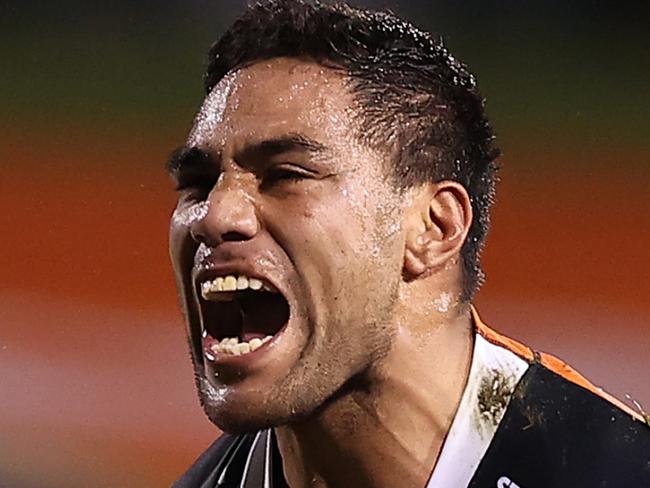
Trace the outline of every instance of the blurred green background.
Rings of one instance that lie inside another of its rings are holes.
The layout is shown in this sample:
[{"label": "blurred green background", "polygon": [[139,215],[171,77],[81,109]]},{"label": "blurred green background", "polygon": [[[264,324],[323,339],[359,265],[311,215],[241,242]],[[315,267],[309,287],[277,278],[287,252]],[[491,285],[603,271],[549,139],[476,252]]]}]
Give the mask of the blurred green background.
[{"label": "blurred green background", "polygon": [[[108,132],[135,130],[158,137],[164,131],[172,136],[185,129],[201,95],[201,78],[207,47],[235,17],[246,2],[234,1],[101,2],[68,0],[61,2],[2,2],[1,17],[3,75],[0,87],[6,121],[52,129],[51,122],[56,119],[58,130],[77,130],[80,126],[105,136]],[[650,9],[647,2],[564,1],[554,0],[541,2],[475,1],[358,2],[354,4],[390,9],[443,36],[455,52],[477,73],[499,132],[515,140],[529,137],[532,130],[540,136],[534,143],[559,138],[562,147],[588,144],[639,144],[648,129],[648,89],[650,35],[646,32]]]},{"label": "blurred green background", "polygon": [[[242,1],[0,2],[0,236],[0,487],[149,487],[169,485],[217,434],[198,408],[166,254],[166,225],[175,197],[161,167],[169,151],[182,142],[202,97],[202,76],[208,47],[246,4]],[[650,222],[650,46],[648,2],[562,1],[448,1],[352,2],[364,6],[387,8],[446,38],[451,50],[476,73],[504,156],[493,230],[484,259],[489,278],[477,302],[485,320],[496,328],[563,357],[597,383],[623,399],[627,392],[650,408],[649,362]]]}]

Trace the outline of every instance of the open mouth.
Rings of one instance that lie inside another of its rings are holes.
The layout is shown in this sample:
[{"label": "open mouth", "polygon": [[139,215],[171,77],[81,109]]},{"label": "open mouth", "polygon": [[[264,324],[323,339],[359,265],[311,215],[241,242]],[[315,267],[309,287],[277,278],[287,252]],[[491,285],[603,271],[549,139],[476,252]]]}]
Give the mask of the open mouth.
[{"label": "open mouth", "polygon": [[208,359],[227,356],[239,356],[249,354],[265,347],[275,336],[279,335],[289,321],[290,307],[285,297],[269,283],[259,279],[241,275],[227,275],[200,283],[203,316],[202,325],[202,332],[205,354]]}]

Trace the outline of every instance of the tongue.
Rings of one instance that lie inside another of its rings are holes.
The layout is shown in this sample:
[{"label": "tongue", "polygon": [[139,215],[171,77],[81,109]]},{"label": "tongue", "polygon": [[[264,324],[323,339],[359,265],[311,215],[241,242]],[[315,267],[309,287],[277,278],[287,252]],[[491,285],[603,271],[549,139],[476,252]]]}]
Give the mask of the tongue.
[{"label": "tongue", "polygon": [[253,332],[243,332],[242,335],[241,339],[245,342],[249,342],[253,339],[257,338],[261,340],[270,335],[272,334],[265,334]]},{"label": "tongue", "polygon": [[257,293],[254,295],[243,297],[240,301],[243,321],[242,333],[242,337],[246,342],[256,337],[261,339],[267,336],[273,336],[283,327],[288,319],[288,308],[286,302],[282,296],[278,294],[264,293]]}]

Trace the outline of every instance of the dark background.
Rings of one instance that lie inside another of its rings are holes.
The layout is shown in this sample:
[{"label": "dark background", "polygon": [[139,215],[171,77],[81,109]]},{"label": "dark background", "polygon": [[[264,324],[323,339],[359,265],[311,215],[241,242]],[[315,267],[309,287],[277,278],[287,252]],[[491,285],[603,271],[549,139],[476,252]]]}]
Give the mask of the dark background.
[{"label": "dark background", "polygon": [[[0,487],[153,487],[169,485],[217,434],[198,408],[166,251],[166,227],[175,196],[161,168],[169,151],[182,142],[202,97],[201,77],[208,47],[246,2],[238,1],[7,2],[0,0],[0,367]],[[493,228],[484,260],[489,279],[476,302],[486,323],[560,356],[620,399],[628,393],[650,408],[649,358],[650,228],[650,35],[646,32],[650,9],[639,2],[478,0],[461,2],[448,1],[354,2],[375,7],[387,7],[446,38],[450,47],[476,73],[504,154]]]}]

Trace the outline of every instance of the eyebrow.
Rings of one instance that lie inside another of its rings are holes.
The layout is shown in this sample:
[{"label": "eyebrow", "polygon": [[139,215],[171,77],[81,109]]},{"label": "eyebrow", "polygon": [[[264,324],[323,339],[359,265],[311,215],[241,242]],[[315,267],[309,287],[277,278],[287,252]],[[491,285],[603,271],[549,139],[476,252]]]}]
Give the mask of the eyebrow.
[{"label": "eyebrow", "polygon": [[[292,151],[310,152],[315,154],[327,151],[327,146],[303,134],[297,133],[288,133],[288,134],[254,143],[246,147],[237,155],[237,159],[245,161],[259,156],[270,157]],[[174,176],[184,170],[201,167],[207,165],[217,168],[221,155],[215,156],[195,146],[181,146],[172,152],[165,165],[166,170],[170,175]]]},{"label": "eyebrow", "polygon": [[181,146],[173,151],[169,157],[165,165],[165,168],[170,175],[174,176],[186,168],[199,167],[207,164],[209,165],[215,163],[215,158],[209,153],[194,146],[190,147],[186,146]]}]

